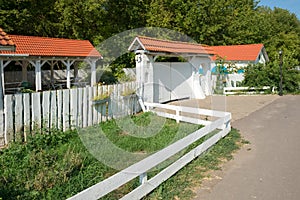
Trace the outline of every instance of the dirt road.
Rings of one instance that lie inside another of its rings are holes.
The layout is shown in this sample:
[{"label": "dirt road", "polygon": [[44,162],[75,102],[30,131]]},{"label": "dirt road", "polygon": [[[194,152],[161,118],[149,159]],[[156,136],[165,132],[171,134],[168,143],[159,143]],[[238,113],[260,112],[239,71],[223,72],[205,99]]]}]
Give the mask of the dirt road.
[{"label": "dirt road", "polygon": [[[251,98],[243,97],[240,99],[237,97],[229,97],[224,104],[228,111],[232,112],[234,121],[231,125],[240,130],[243,137],[252,143],[244,146],[235,156],[233,160],[225,164],[222,171],[218,171],[213,173],[211,178],[207,179],[199,190],[196,200],[246,200],[251,199],[274,200],[296,200],[300,199],[300,103],[300,95],[296,96],[286,96],[280,97],[276,96]],[[214,106],[221,106],[217,104]]]}]

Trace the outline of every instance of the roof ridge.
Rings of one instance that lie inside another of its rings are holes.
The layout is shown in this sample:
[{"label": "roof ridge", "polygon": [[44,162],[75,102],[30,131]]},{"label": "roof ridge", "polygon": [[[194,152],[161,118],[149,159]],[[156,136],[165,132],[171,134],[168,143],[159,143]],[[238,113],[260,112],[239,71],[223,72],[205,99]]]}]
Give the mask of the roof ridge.
[{"label": "roof ridge", "polygon": [[242,44],[228,45],[218,45],[208,46],[211,47],[228,47],[239,46],[243,46],[258,45],[263,45],[264,47],[264,44],[262,43],[254,43],[250,44]]},{"label": "roof ridge", "polygon": [[28,37],[37,38],[50,39],[65,40],[70,40],[75,41],[73,40],[78,41],[87,41],[91,42],[90,41],[86,39],[87,40],[80,39],[64,38],[55,37],[41,36],[35,36],[29,35],[31,36],[26,35],[22,35],[10,34],[10,36],[17,37]]},{"label": "roof ridge", "polygon": [[152,40],[156,41],[160,41],[172,43],[178,43],[191,45],[200,46],[207,47],[207,45],[201,44],[200,44],[195,41],[195,43],[190,42],[176,41],[174,40],[160,39],[147,36],[143,36],[139,35],[137,37],[139,38],[143,38]]}]

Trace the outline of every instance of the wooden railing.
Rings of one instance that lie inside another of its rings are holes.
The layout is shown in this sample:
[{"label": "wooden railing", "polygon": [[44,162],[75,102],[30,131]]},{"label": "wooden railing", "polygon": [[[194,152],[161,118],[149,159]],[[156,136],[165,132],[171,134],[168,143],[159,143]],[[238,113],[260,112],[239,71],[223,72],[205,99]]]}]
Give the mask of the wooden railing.
[{"label": "wooden railing", "polygon": [[[266,90],[271,90],[271,87],[269,86],[266,86],[262,87],[224,87],[223,89],[223,93],[224,95],[241,94],[261,94],[265,93]],[[272,88],[272,93],[274,93],[274,89],[276,88]]]},{"label": "wooden railing", "polygon": [[[88,188],[72,197],[68,200],[90,199],[88,200],[98,199],[102,197],[137,177],[140,176],[140,181],[141,185],[120,199],[127,200],[139,199],[149,193],[191,161],[209,148],[222,138],[228,134],[231,129],[230,123],[231,117],[231,113],[211,110],[201,109],[194,108],[152,103],[144,103],[146,110],[154,112],[161,116],[174,119],[178,122],[182,121],[191,123],[202,124],[206,126],[181,139],[167,147],[136,163],[114,175]],[[215,134],[171,164],[149,180],[147,180],[147,172],[153,168],[200,139],[215,130],[218,132]],[[213,121],[208,121],[202,120],[197,117],[195,119],[195,114],[198,115],[211,116],[217,119]],[[161,111],[157,111],[158,108]]]}]

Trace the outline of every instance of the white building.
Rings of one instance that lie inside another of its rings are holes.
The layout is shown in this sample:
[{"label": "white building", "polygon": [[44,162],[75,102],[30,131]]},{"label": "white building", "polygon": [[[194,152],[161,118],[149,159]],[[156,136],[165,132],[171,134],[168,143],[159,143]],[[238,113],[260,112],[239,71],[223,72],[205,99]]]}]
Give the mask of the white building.
[{"label": "white building", "polygon": [[[139,92],[143,99],[148,102],[164,102],[186,98],[195,98],[202,99],[206,96],[212,94],[211,75],[210,71],[211,69],[211,57],[213,53],[208,47],[193,43],[189,43],[177,41],[162,40],[143,36],[139,36],[134,39],[129,48],[129,51],[134,51],[136,55],[136,81],[140,84],[140,88]],[[158,62],[156,61],[159,56],[178,57],[184,58],[187,62]],[[198,75],[199,68],[203,69],[203,75]]]},{"label": "white building", "polygon": [[213,46],[209,48],[216,53],[212,58],[212,67],[211,69],[212,73],[215,73],[217,68],[218,63],[223,62],[222,66],[229,72],[227,76],[228,76],[227,85],[230,86],[235,87],[237,82],[243,81],[244,77],[244,71],[246,67],[250,64],[254,64],[261,63],[263,64],[269,61],[269,59],[265,48],[263,44],[249,44],[245,45],[241,45],[219,46]]}]

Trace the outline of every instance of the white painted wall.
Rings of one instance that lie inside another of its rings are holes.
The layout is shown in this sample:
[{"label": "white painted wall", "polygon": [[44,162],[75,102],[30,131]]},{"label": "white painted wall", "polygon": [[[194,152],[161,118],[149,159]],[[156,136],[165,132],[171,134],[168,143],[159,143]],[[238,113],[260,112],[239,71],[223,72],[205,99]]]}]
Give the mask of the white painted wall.
[{"label": "white painted wall", "polygon": [[[201,56],[188,57],[188,62],[155,62],[154,56],[145,54],[145,52],[140,52],[136,56],[136,80],[139,84],[139,88],[138,92],[144,101],[158,103],[185,98],[192,98],[203,99],[206,95],[211,95],[213,90],[211,74],[211,62],[209,57]],[[202,76],[198,72],[200,66],[204,72]]]},{"label": "white painted wall", "polygon": [[188,98],[196,98],[196,91],[201,89],[199,86],[195,89],[194,80],[194,75],[195,73],[193,67],[190,63],[182,62],[175,63],[165,62],[160,62],[158,63],[154,63],[153,68],[154,74],[153,78],[154,88],[154,102],[163,102],[177,99]]}]

